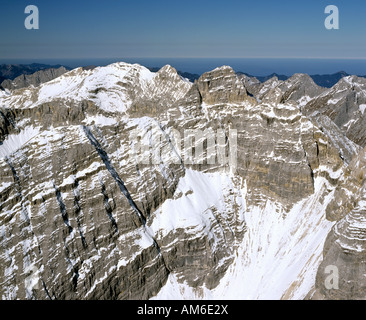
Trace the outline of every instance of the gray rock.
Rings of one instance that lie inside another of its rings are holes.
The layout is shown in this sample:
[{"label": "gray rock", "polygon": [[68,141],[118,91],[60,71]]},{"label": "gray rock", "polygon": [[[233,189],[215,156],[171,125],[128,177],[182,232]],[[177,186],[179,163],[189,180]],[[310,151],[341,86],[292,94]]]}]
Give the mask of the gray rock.
[{"label": "gray rock", "polygon": [[28,87],[32,85],[32,86],[36,87],[43,83],[50,81],[60,76],[68,71],[65,67],[61,67],[57,69],[52,68],[38,71],[30,75],[24,74],[19,76],[13,80],[5,80],[1,83],[1,87],[5,89],[12,90],[24,88]]}]

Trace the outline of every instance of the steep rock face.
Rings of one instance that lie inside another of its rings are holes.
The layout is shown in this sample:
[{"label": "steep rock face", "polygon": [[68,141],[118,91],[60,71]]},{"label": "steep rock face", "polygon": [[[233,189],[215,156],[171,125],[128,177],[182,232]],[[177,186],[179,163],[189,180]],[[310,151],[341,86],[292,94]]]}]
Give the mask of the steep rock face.
[{"label": "steep rock face", "polygon": [[258,101],[262,101],[266,95],[270,92],[273,92],[276,87],[282,83],[278,78],[275,76],[262,83],[251,85],[249,87],[250,92]]},{"label": "steep rock face", "polygon": [[162,68],[152,77],[150,82],[143,89],[136,93],[136,88],[130,88],[135,91],[136,98],[129,111],[129,114],[134,117],[150,116],[159,119],[166,114],[166,110],[176,102],[184,97],[193,84],[178,75],[177,71],[171,66],[167,65]]},{"label": "steep rock face", "polygon": [[[322,299],[348,300],[352,299],[354,300],[365,299],[366,286],[365,273],[365,248],[366,230],[365,226],[366,220],[366,208],[365,187],[361,191],[362,195],[355,208],[336,224],[329,235],[325,244],[324,255],[324,259],[318,270],[316,282],[316,287],[317,291],[314,293],[313,298]],[[335,273],[332,281],[327,280],[334,271]],[[326,270],[331,267],[332,272]]]},{"label": "steep rock face", "polygon": [[339,156],[343,159],[346,164],[349,164],[354,157],[359,153],[362,148],[357,144],[349,139],[344,134],[342,130],[327,116],[320,113],[316,112],[309,117],[317,126],[327,137],[329,141],[333,144],[338,151],[339,152]]},{"label": "steep rock face", "polygon": [[334,198],[329,204],[327,208],[327,216],[337,222],[328,235],[324,248],[324,259],[318,270],[316,281],[316,290],[309,295],[309,298],[318,299],[365,299],[365,274],[364,270],[365,250],[365,231],[366,203],[365,199],[366,173],[366,150],[364,149],[356,156],[345,170],[342,176],[341,182],[337,187],[334,194]]},{"label": "steep rock face", "polygon": [[[155,168],[139,166],[130,150],[134,137],[130,137],[131,131],[140,126],[150,126],[161,132],[160,127],[152,119],[121,121],[112,118],[110,112],[101,110],[105,106],[94,104],[99,101],[70,99],[79,82],[88,82],[93,84],[84,88],[89,92],[99,85],[92,81],[92,70],[76,70],[49,84],[33,89],[18,90],[14,95],[5,97],[5,105],[12,110],[15,130],[10,134],[4,130],[1,171],[1,213],[2,281],[1,296],[6,299],[24,298],[51,299],[146,299],[154,295],[165,281],[169,272],[154,237],[146,226],[146,220],[155,209],[173,194],[179,178],[184,175],[183,167],[172,163],[175,154],[167,154]],[[25,99],[22,94],[34,97],[34,105],[17,104],[18,99]],[[2,117],[8,121],[3,127],[9,127],[11,117],[6,114]],[[136,71],[132,65],[130,70],[125,70],[127,76]],[[60,90],[52,93],[59,98],[52,99],[51,90]],[[59,86],[61,80],[71,85]],[[169,149],[167,141],[163,147],[165,151]],[[86,75],[86,79],[79,79],[80,74]],[[114,96],[112,91],[109,98],[113,100]],[[128,84],[128,79],[120,79]]]},{"label": "steep rock face", "polygon": [[366,163],[365,150],[362,150],[351,162],[347,167],[340,168],[336,172],[332,173],[330,177],[338,180],[334,194],[334,199],[331,200],[326,209],[327,219],[331,221],[338,221],[342,219],[352,210],[356,207],[360,199],[363,195],[360,191],[364,182],[366,171],[365,173]]},{"label": "steep rock face", "polygon": [[[251,86],[251,92],[255,97],[261,101],[266,100],[270,102],[274,102],[274,101],[283,103],[292,101],[297,103],[300,107],[311,99],[317,96],[322,93],[325,89],[318,86],[314,82],[310,76],[306,74],[295,74],[287,80],[280,80],[275,76],[260,84],[256,84]],[[276,93],[276,97],[273,97],[274,93]]]},{"label": "steep rock face", "polygon": [[228,103],[242,102],[246,99],[247,95],[246,89],[242,83],[238,78],[235,73],[233,69],[227,66],[223,66],[225,67],[218,68],[210,72],[203,74],[200,78],[197,83],[198,89],[200,93],[202,102],[207,104]]},{"label": "steep rock face", "polygon": [[253,96],[256,91],[256,88],[260,86],[261,84],[261,83],[257,78],[253,77],[240,73],[236,75],[238,76],[238,78],[243,82],[244,86],[249,94]]},{"label": "steep rock face", "polygon": [[[310,120],[303,116],[298,107],[294,104],[271,100],[271,104],[264,102],[260,104],[250,96],[245,95],[231,101],[214,100],[215,94],[224,87],[224,91],[232,92],[232,88],[223,81],[233,82],[230,77],[221,73],[234,74],[225,67],[221,70],[217,69],[202,76],[193,86],[187,96],[181,109],[186,110],[187,114],[178,117],[181,121],[180,126],[184,128],[197,128],[203,131],[212,128],[222,128],[229,137],[230,130],[237,130],[237,173],[242,177],[246,178],[254,201],[260,201],[262,195],[281,201],[289,206],[314,192],[314,172],[319,166],[322,160],[327,167],[332,161],[335,169],[341,163],[335,149],[329,146],[325,135],[312,124]],[[206,96],[210,97],[211,105],[204,101]],[[204,165],[200,167],[209,171],[210,167]],[[282,183],[278,184],[278,177],[282,178]],[[206,87],[208,82],[211,88]],[[222,96],[228,97],[228,93]]]},{"label": "steep rock face", "polygon": [[[174,179],[170,178],[169,182],[159,184],[164,192],[157,195],[155,188],[148,193],[147,188],[162,179],[161,172],[155,174],[150,170],[150,175],[141,175],[136,170],[134,164],[126,164],[120,173],[121,162],[114,162],[113,154],[109,155],[105,149],[102,132],[95,129],[75,125],[75,127],[59,128],[50,132],[44,131],[24,147],[11,156],[2,160],[2,181],[6,181],[2,193],[2,245],[5,255],[1,256],[4,285],[2,294],[3,298],[72,299],[88,298],[86,299],[115,298],[119,295],[125,298],[147,298],[153,295],[161,280],[168,272],[153,238],[144,226],[149,210],[166,196],[174,186]],[[135,179],[146,181],[138,184],[151,199],[136,197],[137,190],[133,188]],[[30,270],[37,270],[33,280],[34,287],[24,287]],[[152,287],[144,286],[144,282],[150,282]],[[179,177],[179,171],[175,169],[175,176]],[[127,169],[130,165],[132,171],[130,175]],[[120,156],[119,161],[125,162]]]},{"label": "steep rock face", "polygon": [[[234,242],[241,237],[244,227],[242,220],[237,221],[230,212],[240,212],[240,204],[236,205],[229,200],[233,192],[223,195],[223,202],[218,203],[213,199],[201,208],[195,208],[198,216],[208,214],[207,226],[199,233],[188,233],[184,228],[160,237],[158,226],[151,229],[151,216],[166,200],[175,196],[178,182],[186,173],[180,157],[175,151],[161,123],[149,117],[123,118],[127,111],[133,117],[130,107],[142,97],[133,98],[134,88],[144,88],[151,99],[160,95],[171,98],[167,107],[191,88],[191,84],[180,78],[172,68],[166,67],[155,75],[136,65],[116,64],[105,69],[83,70],[77,69],[37,88],[18,89],[12,96],[4,96],[4,104],[14,112],[14,132],[4,134],[1,152],[1,220],[1,256],[2,298],[7,299],[117,299],[147,299],[157,294],[172,270],[181,270],[182,276],[197,284],[205,282],[214,286],[229,264],[235,248]],[[140,163],[135,154],[136,132],[141,140],[148,144],[152,153],[147,158],[151,164]],[[112,108],[115,96],[122,93],[128,95],[127,103],[117,109]],[[110,88],[105,91],[100,87],[102,80],[96,76],[108,76],[109,82],[103,84]],[[110,79],[110,70],[120,75]],[[160,140],[150,139],[154,134],[162,136]],[[226,235],[224,243],[222,236],[223,227]],[[170,83],[171,90],[164,83]]]},{"label": "steep rock face", "polygon": [[300,103],[306,99],[310,99],[315,97],[322,93],[325,89],[318,86],[315,83],[309,75],[305,74],[296,74],[291,77],[282,83],[279,87],[284,92],[283,99],[285,101],[291,101],[289,100],[300,102]]},{"label": "steep rock face", "polygon": [[328,116],[342,131],[350,140],[363,147],[366,145],[366,119],[366,114],[364,114],[366,103],[365,99],[366,79],[354,76],[350,76],[341,79],[336,85],[310,100],[304,107],[304,113],[309,115],[315,112]]},{"label": "steep rock face", "polygon": [[[184,134],[183,129],[194,129],[203,132],[211,132],[220,129],[225,132],[226,142],[226,149],[230,150],[230,132],[236,129],[238,150],[235,156],[237,163],[234,167],[229,162],[222,166],[217,159],[212,163],[208,164],[207,153],[203,154],[204,162],[193,162],[189,167],[207,174],[221,172],[226,174],[234,170],[236,176],[243,182],[233,186],[244,200],[241,211],[245,218],[245,232],[236,238],[237,256],[227,261],[229,269],[219,283],[212,283],[209,277],[192,279],[192,272],[188,275],[180,267],[171,273],[167,284],[159,293],[158,298],[172,298],[176,297],[203,298],[221,297],[223,292],[230,297],[240,298],[229,289],[232,281],[240,283],[251,283],[251,277],[259,281],[251,288],[266,286],[261,273],[255,278],[251,268],[278,268],[279,275],[284,270],[280,262],[274,267],[264,259],[265,255],[264,251],[276,261],[283,261],[281,246],[283,239],[274,237],[271,248],[268,244],[268,239],[273,233],[263,234],[263,239],[253,240],[254,234],[263,232],[258,226],[268,220],[268,225],[275,226],[281,234],[294,233],[304,228],[308,231],[298,237],[299,249],[290,254],[295,261],[301,260],[301,252],[313,252],[309,256],[304,257],[291,278],[283,286],[284,290],[272,295],[278,298],[305,297],[306,293],[300,293],[303,284],[315,274],[321,254],[322,242],[316,243],[316,247],[310,249],[312,241],[306,237],[315,232],[324,240],[331,224],[325,222],[324,211],[333,194],[338,181],[333,175],[343,168],[344,164],[331,140],[306,117],[302,115],[295,103],[280,103],[281,99],[270,104],[261,103],[249,96],[243,96],[233,102],[214,98],[216,92],[226,87],[223,83],[229,78],[222,73],[229,73],[226,67],[203,75],[191,88],[184,99],[168,110],[179,121],[179,125],[175,124],[171,116],[166,123]],[[254,292],[248,286],[247,291],[237,288],[242,297],[266,297],[266,290]],[[290,221],[300,216],[298,210],[309,216],[304,221],[299,218],[292,226]],[[166,214],[163,206],[162,212],[153,217],[153,222]],[[203,136],[196,144],[206,143],[207,136]],[[204,101],[208,95],[211,99],[210,104]],[[198,291],[190,291],[199,284]],[[223,97],[228,97],[229,93],[224,93]],[[250,237],[247,230],[251,230]]]},{"label": "steep rock face", "polygon": [[1,107],[0,110],[0,141],[3,141],[6,136],[15,129],[15,115],[10,109]]}]

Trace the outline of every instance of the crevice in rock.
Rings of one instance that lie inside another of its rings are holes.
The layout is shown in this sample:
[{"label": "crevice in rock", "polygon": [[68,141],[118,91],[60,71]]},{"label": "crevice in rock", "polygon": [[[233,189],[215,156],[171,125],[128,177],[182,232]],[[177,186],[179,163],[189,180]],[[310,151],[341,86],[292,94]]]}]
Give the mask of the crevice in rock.
[{"label": "crevice in rock", "polygon": [[104,199],[104,205],[107,215],[111,222],[113,227],[114,227],[116,233],[120,232],[119,231],[117,223],[112,214],[113,210],[110,205],[109,200],[109,198],[107,194],[105,185],[102,183],[101,182],[101,186],[102,190],[101,191],[103,195]]},{"label": "crevice in rock", "polygon": [[50,294],[49,293],[49,292],[45,283],[43,279],[41,279],[41,282],[44,290],[47,296],[50,300],[53,300]]},{"label": "crevice in rock", "polygon": [[[107,154],[102,147],[91,131],[89,127],[83,126],[83,129],[87,137],[98,153],[103,162],[113,178],[117,183],[121,191],[127,199],[131,207],[132,207],[140,221],[143,226],[146,227],[146,219],[133,200],[123,181],[119,176],[117,172],[114,168]],[[155,238],[150,234],[151,239],[152,237],[154,247],[156,248],[158,254],[161,258],[164,265],[169,274],[171,270],[168,267],[168,266],[162,253],[161,254],[161,249]],[[115,227],[117,228],[117,223]]]},{"label": "crevice in rock", "polygon": [[5,159],[6,164],[7,163],[11,170],[15,184],[15,188],[18,195],[21,196],[22,196],[20,184],[20,180],[19,176],[18,176],[16,171],[9,158],[7,156]]},{"label": "crevice in rock", "polygon": [[[82,208],[80,204],[80,197],[76,191],[74,191],[74,212],[76,217],[79,234],[81,239],[83,248],[86,249],[88,245],[87,244],[85,237],[83,233],[79,216],[82,211]],[[77,190],[79,186],[79,184],[78,180],[75,180],[74,186],[75,190]]]},{"label": "crevice in rock", "polygon": [[58,202],[62,218],[65,224],[68,228],[69,233],[71,234],[73,230],[73,229],[70,224],[68,214],[67,212],[65,203],[63,201],[61,193],[57,186],[53,183],[53,186],[55,190],[57,202]]},{"label": "crevice in rock", "polygon": [[315,178],[313,169],[309,161],[307,152],[306,151],[303,145],[302,145],[305,156],[306,162],[310,170],[311,180],[312,178],[312,184],[314,188],[315,186]]},{"label": "crevice in rock", "polygon": [[90,142],[94,147],[114,180],[115,180],[121,191],[124,195],[140,221],[144,226],[146,223],[146,219],[142,213],[138,208],[131,196],[124,183],[113,166],[110,160],[108,155],[101,146],[97,139],[94,136],[89,127],[83,126],[83,129],[86,135]]},{"label": "crevice in rock", "polygon": [[0,145],[2,145],[2,142],[8,134],[10,134],[15,128],[16,130],[16,125],[15,116],[13,112],[8,109],[2,109],[4,108],[0,109],[0,116],[2,120],[3,121],[0,121],[1,126],[0,127]]}]

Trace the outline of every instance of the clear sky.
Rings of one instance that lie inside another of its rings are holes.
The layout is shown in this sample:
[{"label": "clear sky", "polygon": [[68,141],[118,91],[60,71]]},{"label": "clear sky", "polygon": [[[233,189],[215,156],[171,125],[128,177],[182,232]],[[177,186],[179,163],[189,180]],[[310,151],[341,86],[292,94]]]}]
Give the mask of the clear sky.
[{"label": "clear sky", "polygon": [[[303,0],[183,0],[90,0],[86,1],[76,0],[0,0],[0,59],[106,58],[123,57],[180,57],[231,58],[262,57],[271,58],[284,57],[301,58],[305,57],[328,58],[366,58],[366,0]],[[27,16],[24,12],[25,7],[30,4],[37,5],[40,12],[40,30],[25,30],[24,21]],[[326,16],[323,9],[330,4],[337,5],[340,13],[340,30],[326,30],[324,23]]]}]

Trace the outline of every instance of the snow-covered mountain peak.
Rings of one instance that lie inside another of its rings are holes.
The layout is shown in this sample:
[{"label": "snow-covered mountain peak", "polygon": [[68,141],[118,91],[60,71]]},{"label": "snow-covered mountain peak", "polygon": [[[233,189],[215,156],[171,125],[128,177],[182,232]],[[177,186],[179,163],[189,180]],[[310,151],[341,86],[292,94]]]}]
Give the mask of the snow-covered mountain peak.
[{"label": "snow-covered mountain peak", "polygon": [[350,88],[354,90],[358,90],[362,89],[362,90],[366,89],[366,79],[362,77],[354,76],[356,75],[350,75],[352,76],[347,76],[340,79],[330,90],[343,90],[347,88]]}]

